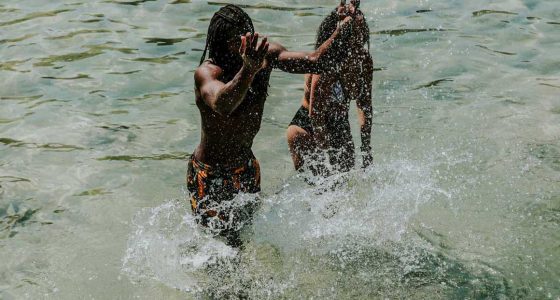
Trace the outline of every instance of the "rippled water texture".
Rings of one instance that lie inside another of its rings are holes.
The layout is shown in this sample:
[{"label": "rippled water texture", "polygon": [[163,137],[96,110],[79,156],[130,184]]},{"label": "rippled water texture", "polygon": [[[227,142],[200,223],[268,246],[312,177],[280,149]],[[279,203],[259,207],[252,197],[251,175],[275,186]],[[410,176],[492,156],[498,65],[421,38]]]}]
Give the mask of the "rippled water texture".
[{"label": "rippled water texture", "polygon": [[[246,248],[236,251],[195,226],[184,196],[185,159],[199,140],[199,115],[194,103],[193,74],[200,57],[209,20],[221,3],[192,0],[140,0],[0,1],[0,298],[5,299],[130,299],[164,299],[246,297],[257,299],[318,299],[427,298],[558,299],[560,295],[560,50],[560,6],[556,0],[448,1],[361,1],[370,26],[376,71],[374,75],[374,136],[375,166],[365,171],[357,170],[310,188],[293,172],[284,132],[298,106],[303,92],[302,76],[273,72],[262,128],[253,146],[263,168],[262,206],[245,234]],[[319,21],[338,2],[334,0],[240,1],[260,31],[291,49],[311,49]]]}]

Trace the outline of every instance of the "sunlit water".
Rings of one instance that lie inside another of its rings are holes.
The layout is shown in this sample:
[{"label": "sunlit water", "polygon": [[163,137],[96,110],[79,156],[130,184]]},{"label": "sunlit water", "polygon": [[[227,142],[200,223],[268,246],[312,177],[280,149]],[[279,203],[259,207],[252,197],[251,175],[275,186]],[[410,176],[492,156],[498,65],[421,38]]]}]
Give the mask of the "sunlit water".
[{"label": "sunlit water", "polygon": [[[250,297],[255,299],[488,298],[559,299],[560,293],[560,50],[560,6],[559,1],[361,1],[371,29],[372,52],[377,70],[374,75],[374,136],[375,166],[364,171],[356,170],[312,187],[294,173],[285,140],[285,129],[299,105],[303,89],[302,76],[273,72],[262,128],[253,147],[263,169],[262,205],[243,235],[246,245],[242,250],[232,249],[195,225],[184,194],[186,156],[194,150],[199,138],[199,115],[194,103],[193,72],[199,61],[209,20],[219,3],[193,0],[85,1],[28,1],[0,1],[0,298],[122,299]],[[311,49],[317,24],[338,1],[260,1],[242,0],[257,29],[291,49]]]}]

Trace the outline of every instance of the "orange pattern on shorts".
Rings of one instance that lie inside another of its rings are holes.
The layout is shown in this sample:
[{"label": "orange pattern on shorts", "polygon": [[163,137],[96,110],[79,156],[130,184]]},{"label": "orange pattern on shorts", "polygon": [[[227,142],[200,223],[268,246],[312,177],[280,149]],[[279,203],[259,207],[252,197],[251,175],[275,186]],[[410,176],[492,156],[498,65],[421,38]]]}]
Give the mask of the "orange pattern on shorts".
[{"label": "orange pattern on shorts", "polygon": [[218,214],[220,218],[225,218],[228,212],[218,212],[207,207],[226,201],[232,200],[238,192],[249,193],[256,193],[260,191],[260,166],[256,158],[250,159],[245,165],[231,169],[215,168],[198,161],[192,156],[188,164],[187,179],[187,185],[188,189],[191,194],[191,207],[194,213],[206,217],[214,217]]}]

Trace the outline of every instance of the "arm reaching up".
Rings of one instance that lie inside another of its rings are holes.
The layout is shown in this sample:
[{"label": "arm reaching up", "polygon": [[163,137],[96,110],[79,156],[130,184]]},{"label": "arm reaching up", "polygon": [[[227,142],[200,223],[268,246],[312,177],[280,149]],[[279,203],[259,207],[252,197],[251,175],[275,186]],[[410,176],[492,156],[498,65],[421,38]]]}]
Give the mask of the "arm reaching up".
[{"label": "arm reaching up", "polygon": [[271,61],[273,66],[287,72],[302,74],[309,73],[318,74],[322,73],[335,65],[337,59],[336,54],[343,46],[348,39],[351,33],[353,24],[353,17],[346,17],[340,24],[329,39],[328,39],[313,52],[290,51],[281,45],[276,43],[271,43],[270,48],[271,50],[268,57]]}]

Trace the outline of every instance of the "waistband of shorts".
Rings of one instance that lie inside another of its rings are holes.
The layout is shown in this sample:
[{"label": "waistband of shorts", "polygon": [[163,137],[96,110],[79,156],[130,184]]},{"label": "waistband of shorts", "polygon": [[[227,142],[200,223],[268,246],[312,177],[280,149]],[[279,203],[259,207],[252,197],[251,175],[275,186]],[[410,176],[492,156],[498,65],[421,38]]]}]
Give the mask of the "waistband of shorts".
[{"label": "waistband of shorts", "polygon": [[228,167],[216,166],[212,166],[204,163],[195,158],[193,153],[190,157],[191,162],[195,168],[209,172],[220,172],[235,173],[246,169],[250,167],[259,167],[259,163],[255,156],[253,155],[243,164],[236,166]]}]

